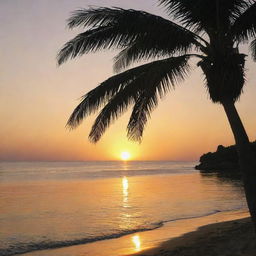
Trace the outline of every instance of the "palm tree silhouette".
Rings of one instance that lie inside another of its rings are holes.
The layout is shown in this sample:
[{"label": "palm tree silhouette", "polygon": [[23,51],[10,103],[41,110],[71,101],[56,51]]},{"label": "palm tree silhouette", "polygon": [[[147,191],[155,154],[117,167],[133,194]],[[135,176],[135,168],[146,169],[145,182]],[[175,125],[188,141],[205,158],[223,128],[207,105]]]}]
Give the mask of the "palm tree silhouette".
[{"label": "palm tree silhouette", "polygon": [[[83,9],[75,11],[68,21],[69,28],[80,27],[86,28],[85,32],[81,33],[65,44],[59,52],[57,57],[59,65],[72,58],[91,52],[112,48],[120,50],[120,52],[115,58],[114,68],[117,73],[83,96],[81,102],[75,109],[69,119],[67,125],[71,128],[77,127],[83,119],[100,108],[102,108],[92,127],[89,138],[92,142],[96,143],[111,123],[116,119],[132,104],[133,108],[127,129],[129,139],[140,141],[143,135],[143,130],[152,110],[157,106],[159,100],[165,94],[188,74],[190,66],[188,61],[192,58],[198,58],[197,65],[202,69],[210,98],[215,103],[222,104],[229,121],[235,140],[242,170],[245,190],[248,206],[256,230],[256,161],[250,147],[249,140],[234,104],[240,96],[245,82],[245,75],[244,64],[246,55],[239,53],[239,44],[250,42],[250,47],[254,60],[256,60],[256,0],[159,0],[160,4],[164,6],[171,18],[179,23],[145,12],[131,9],[111,8],[95,8]],[[124,71],[130,64],[143,60],[152,62]]]}]

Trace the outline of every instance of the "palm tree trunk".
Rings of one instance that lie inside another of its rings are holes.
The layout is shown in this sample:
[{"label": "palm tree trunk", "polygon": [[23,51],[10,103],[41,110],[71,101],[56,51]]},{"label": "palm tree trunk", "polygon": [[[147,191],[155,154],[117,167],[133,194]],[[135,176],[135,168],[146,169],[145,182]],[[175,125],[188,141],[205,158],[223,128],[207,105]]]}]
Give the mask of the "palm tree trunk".
[{"label": "palm tree trunk", "polygon": [[247,135],[241,120],[233,102],[231,101],[223,101],[222,104],[229,121],[235,139],[237,151],[238,152],[240,168],[242,172],[245,192],[248,206],[254,226],[256,232],[256,160],[254,155]]}]

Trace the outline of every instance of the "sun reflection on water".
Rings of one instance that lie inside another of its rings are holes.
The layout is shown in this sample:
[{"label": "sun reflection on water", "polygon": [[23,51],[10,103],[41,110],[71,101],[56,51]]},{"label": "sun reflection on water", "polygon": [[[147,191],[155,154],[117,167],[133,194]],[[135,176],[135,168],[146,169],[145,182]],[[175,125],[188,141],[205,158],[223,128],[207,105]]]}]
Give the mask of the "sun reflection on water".
[{"label": "sun reflection on water", "polygon": [[122,179],[123,196],[123,205],[124,207],[128,207],[128,203],[127,205],[128,201],[129,191],[128,192],[129,187],[129,183],[127,178],[124,176]]},{"label": "sun reflection on water", "polygon": [[123,191],[126,191],[127,193],[129,186],[128,179],[124,176],[122,180],[123,187]]},{"label": "sun reflection on water", "polygon": [[132,214],[130,210],[129,197],[129,182],[127,178],[128,177],[123,176],[121,181],[122,183],[122,204],[123,210],[121,211],[122,221],[121,223],[122,229],[128,229],[132,228],[132,222],[131,224],[132,218]]},{"label": "sun reflection on water", "polygon": [[139,235],[136,235],[132,236],[132,241],[134,245],[136,251],[142,250],[141,249],[141,243],[140,236]]}]

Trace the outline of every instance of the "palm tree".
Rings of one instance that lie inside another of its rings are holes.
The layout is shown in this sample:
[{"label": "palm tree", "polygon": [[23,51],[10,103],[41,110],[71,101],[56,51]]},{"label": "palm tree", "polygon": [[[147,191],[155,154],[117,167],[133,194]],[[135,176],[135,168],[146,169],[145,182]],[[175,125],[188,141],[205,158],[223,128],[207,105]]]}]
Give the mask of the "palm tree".
[{"label": "palm tree", "polygon": [[[256,0],[159,0],[160,5],[164,6],[170,17],[177,22],[144,12],[131,9],[111,8],[95,8],[83,9],[75,11],[68,21],[69,28],[80,27],[87,29],[65,44],[58,54],[58,64],[60,65],[69,59],[91,52],[112,48],[120,50],[120,52],[115,58],[114,68],[117,73],[83,96],[81,102],[75,109],[69,119],[67,125],[71,128],[77,127],[85,117],[102,108],[92,127],[89,138],[92,142],[96,143],[111,123],[116,119],[132,104],[133,108],[127,129],[128,139],[140,141],[143,135],[143,130],[152,110],[157,106],[159,100],[173,87],[187,76],[190,66],[188,61],[192,58],[198,58],[197,64],[201,69],[205,77],[205,83],[212,101],[223,106],[231,127],[235,140],[240,161],[240,166],[243,174],[244,186],[249,210],[256,230],[256,161],[250,147],[249,140],[234,104],[240,96],[245,82],[245,72],[244,65],[246,55],[239,52],[239,44],[244,43],[249,43],[253,58],[256,60]],[[129,65],[141,61],[147,61],[147,63],[124,71]]]}]

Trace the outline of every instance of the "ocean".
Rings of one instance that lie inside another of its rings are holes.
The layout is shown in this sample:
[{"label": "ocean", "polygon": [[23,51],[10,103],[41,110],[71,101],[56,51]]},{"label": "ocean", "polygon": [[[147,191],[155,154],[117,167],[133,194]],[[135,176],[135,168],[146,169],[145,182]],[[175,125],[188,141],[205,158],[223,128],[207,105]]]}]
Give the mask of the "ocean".
[{"label": "ocean", "polygon": [[0,256],[14,255],[46,249],[59,248],[115,238],[140,231],[156,229],[168,222],[173,222],[184,219],[191,219],[231,210],[246,209],[246,203],[240,181],[222,178],[214,174],[202,174],[193,168],[197,164],[193,162],[135,162],[131,161],[125,162],[0,162]]}]

